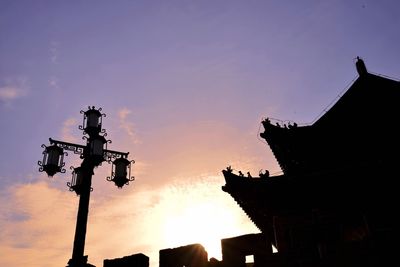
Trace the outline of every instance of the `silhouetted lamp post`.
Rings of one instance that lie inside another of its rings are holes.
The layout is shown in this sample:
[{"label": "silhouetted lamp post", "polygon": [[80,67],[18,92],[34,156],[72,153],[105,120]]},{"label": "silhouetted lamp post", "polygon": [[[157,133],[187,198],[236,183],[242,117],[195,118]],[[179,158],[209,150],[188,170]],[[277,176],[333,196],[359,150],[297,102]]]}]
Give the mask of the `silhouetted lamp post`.
[{"label": "silhouetted lamp post", "polygon": [[64,156],[68,155],[64,150],[72,151],[80,156],[83,160],[80,166],[76,168],[72,167],[72,181],[67,183],[70,191],[73,191],[80,196],[74,241],[72,256],[68,263],[68,267],[76,267],[93,266],[87,263],[88,256],[84,256],[84,249],[87,224],[90,193],[92,191],[91,184],[92,177],[95,168],[105,161],[112,164],[111,176],[106,178],[109,181],[113,181],[118,188],[122,187],[135,179],[131,174],[131,165],[135,161],[127,159],[129,152],[125,153],[107,149],[107,143],[111,143],[111,140],[106,140],[105,136],[107,136],[105,129],[102,129],[102,118],[106,115],[101,113],[101,108],[97,109],[94,107],[89,107],[87,111],[80,111],[83,115],[83,124],[79,126],[79,130],[83,130],[83,139],[86,140],[86,145],[82,145],[55,140],[50,138],[50,146],[41,145],[44,149],[43,154],[43,160],[37,163],[40,165],[39,172],[45,172],[51,177],[58,172],[65,173],[65,169]]}]

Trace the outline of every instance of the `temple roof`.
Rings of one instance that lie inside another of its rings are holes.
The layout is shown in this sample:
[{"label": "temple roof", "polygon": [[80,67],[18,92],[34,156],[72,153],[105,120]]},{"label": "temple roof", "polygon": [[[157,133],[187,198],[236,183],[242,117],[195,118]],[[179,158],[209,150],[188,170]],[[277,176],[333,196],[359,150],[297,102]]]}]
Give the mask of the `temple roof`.
[{"label": "temple roof", "polygon": [[400,83],[394,80],[365,72],[357,78],[349,88],[329,110],[312,125],[304,126],[281,127],[273,124],[267,119],[262,122],[265,131],[259,135],[266,140],[285,174],[297,174],[348,167],[363,166],[368,166],[377,162],[386,162],[392,165],[391,154],[400,148],[398,127],[396,126],[400,113],[398,108],[400,100]]},{"label": "temple roof", "polygon": [[235,174],[230,167],[223,171],[226,183],[221,189],[230,194],[262,232],[272,234],[273,217],[285,214],[308,212],[317,209],[334,209],[351,212],[355,210],[377,213],[395,209],[398,202],[395,191],[397,172],[397,154],[400,150],[399,131],[395,124],[399,120],[400,82],[367,72],[364,64],[358,64],[357,68],[360,75],[349,88],[331,108],[312,125],[283,127],[273,124],[268,118],[262,122],[265,130],[261,135],[267,142],[283,170],[284,175],[260,178],[251,178]]}]

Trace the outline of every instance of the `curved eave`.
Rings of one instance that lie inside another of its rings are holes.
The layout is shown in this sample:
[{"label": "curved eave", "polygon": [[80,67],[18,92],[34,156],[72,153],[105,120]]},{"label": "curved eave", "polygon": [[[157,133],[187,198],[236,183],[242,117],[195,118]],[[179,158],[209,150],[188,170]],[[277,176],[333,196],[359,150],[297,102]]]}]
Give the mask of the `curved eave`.
[{"label": "curved eave", "polygon": [[222,188],[222,190],[230,194],[257,227],[264,233],[272,232],[272,218],[275,209],[274,204],[277,203],[273,200],[274,196],[273,192],[274,188],[281,187],[279,191],[286,187],[286,182],[283,182],[288,179],[284,176],[280,176],[264,178],[255,177],[253,178],[243,177],[223,169],[224,178],[225,176],[226,183]]},{"label": "curved eave", "polygon": [[301,172],[301,169],[304,169],[308,163],[308,158],[307,154],[310,149],[310,145],[312,145],[312,136],[314,136],[312,126],[299,126],[290,128],[282,127],[272,124],[267,120],[262,122],[265,131],[259,135],[266,140],[280,166],[282,170],[285,174],[291,174]]},{"label": "curved eave", "polygon": [[298,176],[292,176],[284,175],[265,178],[251,178],[239,176],[231,172],[224,170],[223,174],[227,183],[222,188],[225,192],[229,193],[261,231],[265,232],[272,225],[272,217],[278,215],[308,211],[315,209],[364,209],[390,207],[397,206],[398,201],[393,200],[398,198],[396,193],[394,192],[395,182],[392,171],[385,172],[380,170],[372,171],[368,169],[343,170],[338,171],[321,173],[315,173]]}]

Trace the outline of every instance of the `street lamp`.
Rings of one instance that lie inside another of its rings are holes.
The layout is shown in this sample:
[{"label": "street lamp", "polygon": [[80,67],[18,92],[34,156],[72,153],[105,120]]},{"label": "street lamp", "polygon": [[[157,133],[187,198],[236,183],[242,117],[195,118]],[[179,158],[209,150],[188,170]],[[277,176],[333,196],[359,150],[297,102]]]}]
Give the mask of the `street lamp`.
[{"label": "street lamp", "polygon": [[83,116],[83,124],[78,127],[82,130],[84,135],[89,135],[82,138],[86,140],[86,145],[82,145],[55,140],[50,138],[50,146],[41,145],[44,149],[43,154],[43,160],[38,162],[40,172],[45,172],[51,177],[58,172],[65,173],[63,157],[68,154],[64,150],[72,151],[80,156],[83,160],[80,166],[76,168],[71,167],[72,171],[72,181],[67,183],[70,191],[74,191],[80,197],[79,202],[72,257],[69,261],[67,267],[85,267],[94,266],[86,262],[88,257],[84,255],[84,250],[86,234],[90,194],[92,190],[91,183],[95,168],[105,161],[112,164],[111,177],[107,177],[107,180],[113,181],[118,188],[122,187],[135,179],[131,175],[131,166],[134,160],[127,160],[129,152],[126,153],[107,149],[107,143],[111,143],[111,140],[105,140],[107,135],[105,129],[102,129],[102,117],[107,116],[101,112],[101,108],[97,109],[93,106],[86,111],[80,111]]},{"label": "street lamp", "polygon": [[111,176],[106,178],[109,181],[113,181],[118,188],[122,188],[124,184],[129,184],[129,182],[134,180],[134,179],[133,175],[131,178],[131,165],[132,161],[134,164],[134,160],[130,161],[125,158],[121,157],[123,158],[117,158],[117,159],[113,161]]},{"label": "street lamp", "polygon": [[93,164],[96,166],[100,165],[104,160],[104,151],[108,148],[103,146],[112,141],[110,141],[106,140],[104,136],[98,135],[94,135],[96,136],[92,136],[88,139],[89,149],[89,155],[93,161]]},{"label": "street lamp", "polygon": [[80,167],[76,167],[78,168],[71,167],[72,171],[73,170],[72,174],[72,178],[71,182],[67,182],[67,186],[68,186],[70,191],[75,191],[77,195],[80,195],[82,191],[84,179],[84,173],[82,168]]},{"label": "street lamp", "polygon": [[63,161],[63,156],[68,154],[65,152],[64,154],[63,148],[60,147],[56,145],[52,145],[47,147],[43,144],[42,147],[46,149],[43,152],[43,160],[38,162],[39,166],[41,166],[39,169],[40,172],[44,171],[51,177],[58,172],[65,173],[65,169],[62,168],[66,165]]},{"label": "street lamp", "polygon": [[102,117],[103,117],[107,116],[105,114],[101,113],[102,109],[101,108],[97,109],[96,110],[94,106],[90,107],[89,107],[87,111],[82,111],[79,113],[84,114],[83,120],[83,124],[78,128],[89,134],[93,132],[102,132],[103,130],[101,129],[102,125]]}]

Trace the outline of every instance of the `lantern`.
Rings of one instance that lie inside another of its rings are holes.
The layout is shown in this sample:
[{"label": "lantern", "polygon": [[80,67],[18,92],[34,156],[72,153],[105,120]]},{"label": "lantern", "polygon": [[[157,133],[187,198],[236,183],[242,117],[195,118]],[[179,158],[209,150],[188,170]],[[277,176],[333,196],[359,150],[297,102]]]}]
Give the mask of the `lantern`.
[{"label": "lantern", "polygon": [[71,167],[71,169],[73,169],[71,182],[68,182],[67,184],[69,188],[70,191],[75,191],[77,195],[81,195],[80,194],[82,191],[84,179],[84,176],[82,167],[79,167],[75,168]]},{"label": "lantern", "polygon": [[97,135],[89,139],[89,154],[95,165],[99,165],[100,163],[104,161],[104,144],[108,143],[104,136]]},{"label": "lantern", "polygon": [[112,168],[111,177],[108,177],[107,180],[112,181],[113,181],[118,188],[122,188],[124,185],[129,183],[129,181],[133,181],[135,177],[131,176],[131,163],[135,161],[130,161],[127,159],[122,157],[115,160],[114,160]]},{"label": "lantern", "polygon": [[87,111],[83,112],[83,111],[80,112],[84,114],[83,125],[78,128],[85,130],[84,131],[90,135],[93,134],[100,133],[102,129],[101,130],[102,124],[102,117],[106,115],[101,113],[101,109],[100,107],[97,111],[93,105],[90,109],[90,106]]},{"label": "lantern", "polygon": [[39,161],[38,163],[41,167],[40,166],[39,171],[44,171],[51,177],[58,172],[63,172],[64,174],[65,170],[61,168],[64,167],[65,163],[64,164],[63,159],[64,153],[62,148],[56,145],[52,145],[47,147],[44,145],[41,146],[45,148],[43,152],[43,162]]}]

